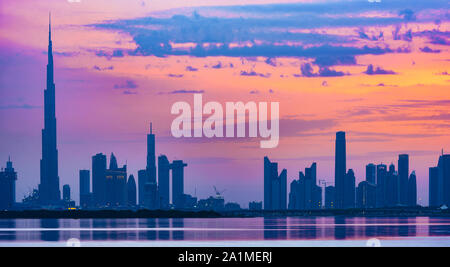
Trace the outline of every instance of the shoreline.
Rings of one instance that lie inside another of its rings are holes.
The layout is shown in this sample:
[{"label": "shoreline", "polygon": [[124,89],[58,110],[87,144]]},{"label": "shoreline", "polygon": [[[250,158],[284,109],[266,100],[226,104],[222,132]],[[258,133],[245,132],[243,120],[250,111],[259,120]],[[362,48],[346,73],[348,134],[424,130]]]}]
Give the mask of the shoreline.
[{"label": "shoreline", "polygon": [[333,210],[294,210],[276,211],[250,210],[228,211],[217,212],[213,211],[194,211],[172,210],[33,210],[11,211],[0,211],[0,219],[98,219],[154,218],[237,218],[276,217],[337,217],[431,217],[450,217],[450,210],[443,210],[427,208],[390,208],[388,209],[363,209]]}]

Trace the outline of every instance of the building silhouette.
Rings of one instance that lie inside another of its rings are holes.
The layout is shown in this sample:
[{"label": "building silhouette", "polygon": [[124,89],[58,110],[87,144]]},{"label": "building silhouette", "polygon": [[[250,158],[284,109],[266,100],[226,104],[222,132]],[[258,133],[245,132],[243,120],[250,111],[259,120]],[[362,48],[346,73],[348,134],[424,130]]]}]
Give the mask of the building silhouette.
[{"label": "building silhouette", "polygon": [[60,195],[58,169],[57,132],[55,110],[55,95],[54,72],[52,47],[51,30],[51,22],[49,17],[49,33],[48,56],[46,87],[44,91],[44,128],[42,131],[42,158],[40,162],[40,176],[39,193],[40,203],[43,205],[56,205],[60,204]]},{"label": "building silhouette", "polygon": [[445,205],[450,208],[450,154],[446,154],[442,153],[439,158],[438,162],[437,167],[433,167],[429,169],[429,206],[435,207]]},{"label": "building silhouette", "polygon": [[371,163],[367,165],[366,166],[366,181],[372,184],[376,184],[376,165],[372,163]]},{"label": "building silhouette", "polygon": [[85,208],[91,206],[91,202],[90,183],[90,171],[88,170],[80,170],[79,173],[79,183],[80,203],[80,207]]},{"label": "building silhouette", "polygon": [[102,154],[103,153],[99,153],[92,157],[92,175],[93,199],[95,206],[100,207],[106,205],[106,174],[107,162],[106,155]]},{"label": "building silhouette", "polygon": [[376,166],[376,207],[380,208],[388,206],[387,205],[387,197],[388,199],[387,192],[388,194],[387,187],[387,183],[388,175],[387,166],[384,164],[380,164]]},{"label": "building silhouette", "polygon": [[299,179],[292,181],[290,187],[289,200],[289,204],[288,208],[294,210],[303,210],[320,209],[322,206],[322,191],[320,187],[316,185],[317,177],[317,164],[313,163],[310,168],[305,168],[305,175],[303,172],[299,172]]},{"label": "building silhouette", "polygon": [[66,201],[70,201],[71,197],[71,193],[70,186],[68,184],[64,184],[66,185],[63,185],[63,199],[66,203]]},{"label": "building silhouette", "polygon": [[6,164],[6,168],[0,171],[0,210],[4,210],[11,209],[15,204],[16,200],[15,196],[16,192],[16,186],[17,174],[13,167],[12,161],[9,157]]},{"label": "building silhouette", "polygon": [[358,186],[356,190],[356,207],[362,209],[364,209],[375,208],[377,203],[376,202],[376,196],[377,192],[376,189],[376,185],[367,181],[363,181],[358,184]]},{"label": "building silhouette", "polygon": [[351,208],[355,208],[355,175],[353,170],[351,169],[350,168],[344,178],[344,202],[342,208],[347,208],[345,209]]},{"label": "building silhouette", "polygon": [[110,164],[109,168],[105,172],[105,176],[106,180],[105,184],[106,194],[106,206],[111,207],[126,206],[127,202],[127,166],[125,165],[119,169],[118,165],[117,160],[114,154],[112,152],[110,159]]},{"label": "building silhouette", "polygon": [[160,204],[162,209],[167,209],[169,208],[170,200],[170,163],[166,156],[161,154],[158,158],[158,188],[159,192]]},{"label": "building silhouette", "polygon": [[340,208],[344,208],[345,184],[344,182],[345,180],[347,170],[346,167],[346,145],[345,132],[341,131],[336,133],[335,154],[335,207],[339,209]]},{"label": "building silhouette", "polygon": [[263,205],[261,204],[264,204],[260,201],[261,202],[251,201],[253,202],[249,202],[249,210],[262,210]]},{"label": "building silhouette", "polygon": [[139,204],[144,207],[148,209],[154,209],[159,208],[159,202],[158,189],[156,177],[155,138],[155,135],[153,134],[152,123],[150,123],[150,131],[147,135],[147,163],[145,171],[141,169],[138,173],[138,182],[139,200]]},{"label": "building silhouette", "polygon": [[442,202],[440,202],[439,195],[439,168],[437,167],[430,167],[429,170],[429,206],[431,207],[435,207],[439,206]]},{"label": "building silhouette", "polygon": [[395,169],[395,165],[391,163],[387,174],[387,185],[386,196],[387,194],[386,205],[388,207],[394,207],[399,205],[399,179],[398,174]]},{"label": "building silhouette", "polygon": [[130,175],[127,182],[127,203],[129,207],[135,207],[137,204],[137,191],[135,179],[133,175]]},{"label": "building silhouette", "polygon": [[174,160],[170,166],[171,166],[172,172],[172,202],[175,208],[178,209],[182,209],[184,205],[183,206],[184,190],[184,168],[188,165],[181,160]]},{"label": "building silhouette", "polygon": [[264,157],[264,210],[285,210],[287,207],[287,170],[283,169],[279,176],[278,173],[278,163],[274,163],[270,161],[268,157]]},{"label": "building silhouette", "polygon": [[325,209],[334,209],[335,207],[335,187],[333,186],[328,186],[326,187],[325,188]]},{"label": "building silhouette", "polygon": [[410,175],[409,177],[408,184],[408,201],[407,205],[410,207],[414,207],[417,206],[417,180],[416,175],[414,170]]},{"label": "building silhouette", "polygon": [[450,154],[445,154],[447,155],[442,154],[444,155],[441,155],[438,162],[439,174],[439,185],[442,185],[439,193],[440,194],[439,199],[444,204],[448,207],[450,207]]},{"label": "building silhouette", "polygon": [[405,154],[400,154],[398,160],[398,180],[399,178],[398,192],[399,204],[402,205],[408,205],[408,188],[409,166],[409,155]]}]

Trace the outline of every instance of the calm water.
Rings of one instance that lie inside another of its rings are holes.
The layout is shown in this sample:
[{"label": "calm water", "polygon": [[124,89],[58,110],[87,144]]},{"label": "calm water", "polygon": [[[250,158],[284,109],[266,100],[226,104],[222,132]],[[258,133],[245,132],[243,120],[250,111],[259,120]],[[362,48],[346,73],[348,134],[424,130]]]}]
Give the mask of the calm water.
[{"label": "calm water", "polygon": [[286,218],[250,218],[192,219],[82,219],[78,220],[70,219],[20,219],[0,220],[0,246],[66,246],[69,239],[70,245],[77,244],[78,239],[81,246],[98,246],[102,245],[115,246],[366,246],[368,240],[378,239],[381,246],[450,246],[450,218],[432,218],[424,217],[402,218],[363,218],[321,217],[309,218],[290,217]]}]

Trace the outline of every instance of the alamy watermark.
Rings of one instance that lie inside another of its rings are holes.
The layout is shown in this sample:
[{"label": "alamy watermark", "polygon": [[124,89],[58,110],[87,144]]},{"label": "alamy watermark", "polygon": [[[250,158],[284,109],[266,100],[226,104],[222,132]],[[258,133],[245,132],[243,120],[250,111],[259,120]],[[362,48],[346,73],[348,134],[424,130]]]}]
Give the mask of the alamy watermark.
[{"label": "alamy watermark", "polygon": [[[236,138],[243,138],[247,137],[254,138],[259,137],[267,139],[260,141],[260,148],[274,148],[278,146],[279,140],[279,102],[270,102],[270,121],[268,118],[268,102],[261,102],[257,103],[252,101],[246,103],[240,102],[225,102],[225,113],[221,103],[212,101],[203,104],[202,94],[194,94],[194,104],[193,111],[189,102],[177,102],[172,105],[171,114],[179,116],[174,119],[171,126],[171,132],[174,137],[197,138],[205,137],[210,138],[217,137]],[[209,116],[203,121],[203,114]],[[247,123],[248,125],[248,136],[246,133]]]}]

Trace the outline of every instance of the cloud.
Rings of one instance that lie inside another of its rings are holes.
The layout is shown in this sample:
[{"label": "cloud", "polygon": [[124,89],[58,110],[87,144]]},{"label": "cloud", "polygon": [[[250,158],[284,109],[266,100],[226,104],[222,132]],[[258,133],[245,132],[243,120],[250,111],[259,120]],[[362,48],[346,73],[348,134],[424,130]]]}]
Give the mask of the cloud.
[{"label": "cloud", "polygon": [[262,73],[258,73],[253,70],[249,71],[241,71],[240,74],[242,76],[256,76],[266,78],[268,78],[272,75],[269,73],[264,74]]},{"label": "cloud", "polygon": [[369,64],[366,71],[364,73],[368,75],[391,75],[396,74],[396,72],[389,70],[385,70],[380,67],[373,68],[375,67],[371,64]]},{"label": "cloud", "polygon": [[168,77],[175,78],[181,78],[185,75],[181,74],[173,74],[171,73],[167,75]]},{"label": "cloud", "polygon": [[120,84],[115,84],[114,87],[116,89],[134,89],[138,88],[138,86],[135,81],[131,80],[126,80],[124,83]]},{"label": "cloud", "polygon": [[193,67],[191,66],[187,66],[186,68],[186,72],[187,71],[195,72],[198,71],[198,68]]},{"label": "cloud", "polygon": [[355,56],[351,55],[333,55],[329,56],[321,56],[317,57],[313,63],[320,66],[325,66],[344,65],[354,65],[356,64],[356,60]]},{"label": "cloud", "polygon": [[257,90],[253,90],[248,93],[252,94],[259,94],[259,91]]},{"label": "cloud", "polygon": [[346,74],[344,72],[336,71],[331,69],[327,67],[320,67],[318,72],[316,74],[314,71],[312,64],[308,63],[305,63],[300,67],[302,75],[302,76],[307,77],[338,77],[343,76]]},{"label": "cloud", "polygon": [[161,92],[159,93],[160,95],[165,94],[201,94],[205,93],[205,90],[187,90],[183,89],[181,90],[175,90],[168,92]]},{"label": "cloud", "polygon": [[432,49],[427,46],[424,47],[419,49],[423,52],[426,53],[439,53],[442,51],[437,49],[436,50]]},{"label": "cloud", "polygon": [[40,109],[43,107],[41,106],[26,104],[22,104],[20,105],[1,105],[0,108],[1,110],[12,109],[24,109],[28,110],[35,109]]},{"label": "cloud", "polygon": [[135,95],[138,93],[133,91],[127,90],[126,90],[122,92],[124,93],[122,94],[127,95]]},{"label": "cloud", "polygon": [[96,65],[95,66],[94,64],[93,69],[98,71],[113,70],[114,68],[114,66],[110,65],[112,66],[104,67],[100,67]]}]

